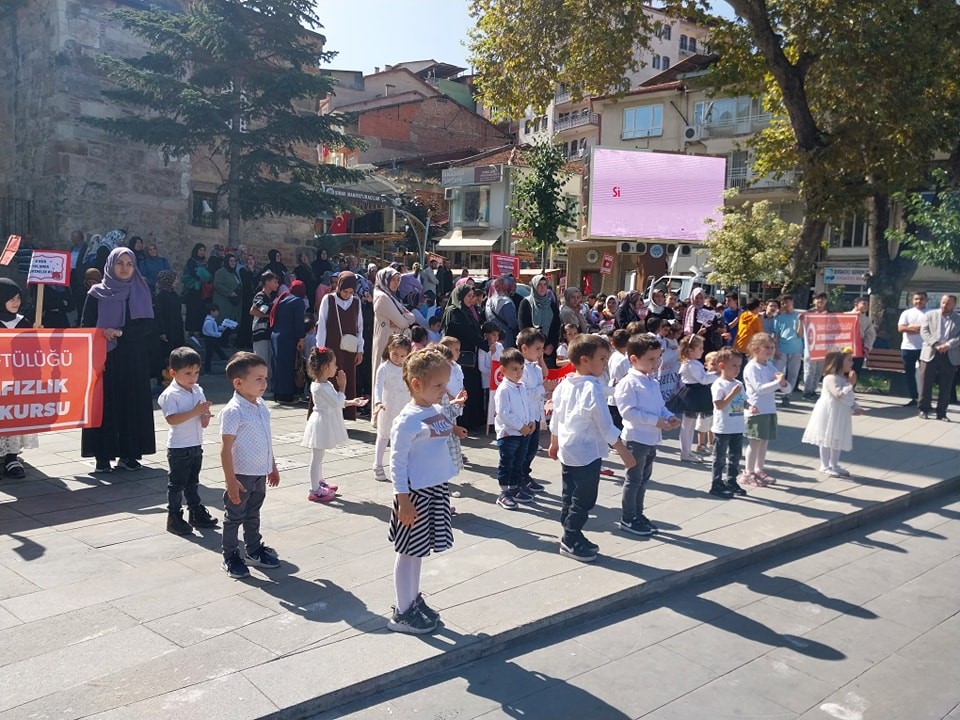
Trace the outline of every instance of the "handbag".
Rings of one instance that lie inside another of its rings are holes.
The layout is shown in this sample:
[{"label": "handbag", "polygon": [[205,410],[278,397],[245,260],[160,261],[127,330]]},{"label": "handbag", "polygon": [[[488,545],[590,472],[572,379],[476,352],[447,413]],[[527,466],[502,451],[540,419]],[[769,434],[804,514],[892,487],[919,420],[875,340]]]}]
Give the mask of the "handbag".
[{"label": "handbag", "polygon": [[340,350],[349,353],[358,353],[359,341],[357,336],[353,334],[343,334],[342,327],[340,318],[339,309],[334,298],[332,301],[332,309],[336,314],[341,337],[340,340]]},{"label": "handbag", "polygon": [[477,368],[477,355],[475,351],[461,351],[457,362],[461,367],[468,368]]}]

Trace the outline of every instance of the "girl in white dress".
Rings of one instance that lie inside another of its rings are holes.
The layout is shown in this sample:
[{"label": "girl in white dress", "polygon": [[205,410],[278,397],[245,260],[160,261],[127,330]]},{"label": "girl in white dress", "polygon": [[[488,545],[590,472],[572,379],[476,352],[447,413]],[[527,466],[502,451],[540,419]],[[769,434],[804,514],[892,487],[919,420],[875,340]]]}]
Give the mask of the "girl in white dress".
[{"label": "girl in white dress", "polygon": [[840,452],[852,450],[852,416],[863,414],[865,410],[857,404],[854,393],[857,377],[853,369],[853,357],[851,351],[834,350],[827,353],[823,368],[823,390],[810,416],[802,441],[819,447],[821,463],[820,472],[832,477],[849,477],[850,473],[839,465]]},{"label": "girl in white dress", "polygon": [[[345,399],[344,391],[347,381],[344,371],[337,368],[336,356],[332,349],[324,347],[313,347],[307,361],[307,373],[313,381],[310,388],[313,402],[313,409],[307,420],[301,445],[313,450],[309,469],[311,484],[308,500],[312,502],[328,502],[335,498],[338,486],[326,483],[323,477],[322,466],[324,452],[346,442],[348,437],[342,411],[344,407],[360,407],[368,403],[366,398]],[[336,388],[330,381],[335,378]]]},{"label": "girl in white dress", "polygon": [[373,397],[374,401],[373,420],[378,428],[375,449],[374,473],[376,481],[385,482],[389,481],[384,469],[383,459],[386,448],[389,442],[393,422],[403,408],[410,400],[409,391],[403,379],[402,369],[404,360],[412,350],[412,340],[406,336],[398,333],[391,336],[382,355],[382,362],[377,370]]}]

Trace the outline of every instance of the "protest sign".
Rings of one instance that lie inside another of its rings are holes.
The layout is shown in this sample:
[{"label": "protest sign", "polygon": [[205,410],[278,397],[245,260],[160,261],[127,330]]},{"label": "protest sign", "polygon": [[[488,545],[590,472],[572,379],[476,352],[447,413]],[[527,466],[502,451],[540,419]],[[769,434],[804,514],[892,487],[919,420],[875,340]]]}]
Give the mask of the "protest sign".
[{"label": "protest sign", "polygon": [[858,314],[840,313],[824,313],[806,312],[801,317],[804,341],[811,360],[823,360],[829,350],[840,350],[848,347],[852,349],[854,357],[863,357],[859,318]]},{"label": "protest sign", "polygon": [[9,235],[1,256],[0,257],[0,265],[7,266],[14,258],[19,249],[21,238],[19,235]]},{"label": "protest sign", "polygon": [[607,275],[611,274],[614,266],[615,258],[613,254],[604,253],[602,257],[600,272],[601,275]]},{"label": "protest sign", "polygon": [[27,285],[42,284],[68,286],[70,282],[70,253],[57,251],[35,250],[32,254],[27,279]]},{"label": "protest sign", "polygon": [[490,258],[490,270],[491,278],[507,275],[511,275],[515,278],[519,277],[520,265],[520,261],[518,257],[512,255],[496,253],[491,253]]},{"label": "protest sign", "polygon": [[504,376],[502,368],[498,360],[491,360],[490,386],[489,390],[495,391],[503,381]]},{"label": "protest sign", "polygon": [[102,420],[102,375],[106,357],[106,342],[101,329],[37,329],[0,332],[0,436],[36,433],[78,428],[98,427]]}]

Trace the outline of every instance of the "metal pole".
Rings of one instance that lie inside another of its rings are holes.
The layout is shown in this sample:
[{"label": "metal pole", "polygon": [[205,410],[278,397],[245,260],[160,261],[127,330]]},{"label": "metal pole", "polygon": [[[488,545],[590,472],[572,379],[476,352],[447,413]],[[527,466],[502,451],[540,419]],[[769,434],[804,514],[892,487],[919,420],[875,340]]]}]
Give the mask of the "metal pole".
[{"label": "metal pole", "polygon": [[431,211],[428,210],[426,222],[424,228],[424,236],[420,248],[420,260],[421,268],[425,267],[425,252],[429,235],[431,220]]}]

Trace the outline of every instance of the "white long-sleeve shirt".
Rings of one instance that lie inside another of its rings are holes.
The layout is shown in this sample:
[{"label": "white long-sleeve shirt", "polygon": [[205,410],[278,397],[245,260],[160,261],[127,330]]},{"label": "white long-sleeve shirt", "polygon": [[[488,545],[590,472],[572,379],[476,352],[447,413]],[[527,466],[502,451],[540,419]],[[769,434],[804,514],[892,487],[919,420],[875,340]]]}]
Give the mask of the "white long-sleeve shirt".
[{"label": "white long-sleeve shirt", "polygon": [[492,361],[499,361],[501,355],[503,351],[503,343],[497,342],[492,350],[479,350],[477,356],[477,363],[481,376],[483,389],[490,389],[490,377],[492,369]]},{"label": "white long-sleeve shirt", "polygon": [[447,445],[447,441],[452,432],[452,423],[444,415],[440,405],[420,406],[411,402],[404,407],[394,422],[390,436],[392,450],[390,463],[391,475],[395,493],[399,494],[444,484],[457,474]]},{"label": "white long-sleeve shirt", "polygon": [[528,422],[541,422],[543,418],[546,393],[542,369],[538,363],[531,361],[525,361],[522,381],[527,393],[529,408]]},{"label": "white long-sleeve shirt", "polygon": [[710,385],[718,379],[719,375],[715,372],[708,372],[701,361],[691,359],[681,364],[679,374],[682,383],[687,384],[697,384]]},{"label": "white long-sleeve shirt", "polygon": [[520,436],[522,427],[528,423],[531,412],[529,405],[528,395],[523,383],[515,383],[505,377],[497,389],[494,398],[496,412],[494,421],[497,439],[508,436]]},{"label": "white long-sleeve shirt", "polygon": [[614,349],[611,353],[608,362],[609,389],[608,390],[608,406],[616,406],[615,393],[615,389],[620,381],[625,377],[631,368],[628,356]]},{"label": "white long-sleeve shirt", "polygon": [[[356,328],[341,327],[342,333],[356,335],[358,343],[358,351],[361,355],[364,351],[362,305],[361,300],[354,294],[349,301],[345,301],[334,292],[324,297],[320,304],[317,321],[316,347],[326,347],[326,328],[332,302],[334,302],[344,311],[348,310],[353,302],[357,303],[358,307]],[[326,298],[333,297],[333,301]]]},{"label": "white long-sleeve shirt", "polygon": [[622,417],[623,427],[620,437],[625,442],[635,442],[651,446],[659,444],[662,440],[662,432],[657,426],[660,421],[674,417],[672,413],[666,409],[659,383],[655,378],[631,368],[626,375],[617,385],[614,393],[616,405]]},{"label": "white long-sleeve shirt", "polygon": [[776,414],[776,393],[781,384],[776,378],[777,370],[771,361],[762,366],[753,359],[747,363],[743,373],[744,383],[746,392],[747,404],[758,409],[759,414]]},{"label": "white long-sleeve shirt", "polygon": [[619,431],[613,423],[606,402],[606,398],[598,378],[585,375],[569,374],[558,386],[553,395],[554,412],[551,417],[550,432],[557,437],[559,449],[558,456],[562,464],[575,467],[585,466],[607,455],[611,446],[619,439]]}]

